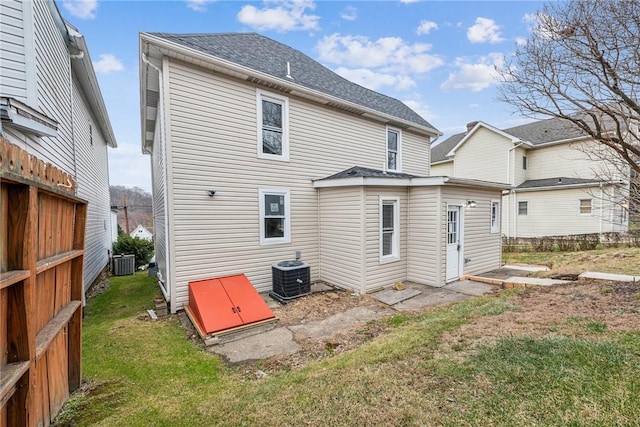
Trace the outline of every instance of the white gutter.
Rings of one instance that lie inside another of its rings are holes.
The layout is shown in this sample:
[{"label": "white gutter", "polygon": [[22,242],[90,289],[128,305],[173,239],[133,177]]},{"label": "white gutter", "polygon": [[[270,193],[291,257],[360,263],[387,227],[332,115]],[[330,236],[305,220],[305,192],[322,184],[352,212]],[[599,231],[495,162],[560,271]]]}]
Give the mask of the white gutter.
[{"label": "white gutter", "polygon": [[457,178],[445,176],[424,177],[402,178],[395,178],[391,176],[385,177],[353,177],[333,179],[322,179],[313,181],[313,188],[326,188],[352,186],[380,186],[403,187],[430,186],[452,185],[480,187],[498,189],[507,189],[511,187],[507,184],[461,178]]},{"label": "white gutter", "polygon": [[[267,82],[278,85],[293,92],[299,92],[303,94],[319,101],[323,101],[327,104],[332,103],[339,104],[351,109],[362,111],[369,117],[376,118],[386,123],[390,122],[400,124],[405,127],[414,129],[435,137],[443,135],[438,130],[403,119],[324,93],[290,81],[291,80],[281,79],[273,76],[203,52],[198,50],[186,47],[146,33],[141,33],[140,37],[142,40],[168,50],[162,54],[173,57],[168,53],[181,54],[203,62],[229,70],[237,77],[255,77]],[[188,58],[177,58],[183,60],[188,60]]]}]

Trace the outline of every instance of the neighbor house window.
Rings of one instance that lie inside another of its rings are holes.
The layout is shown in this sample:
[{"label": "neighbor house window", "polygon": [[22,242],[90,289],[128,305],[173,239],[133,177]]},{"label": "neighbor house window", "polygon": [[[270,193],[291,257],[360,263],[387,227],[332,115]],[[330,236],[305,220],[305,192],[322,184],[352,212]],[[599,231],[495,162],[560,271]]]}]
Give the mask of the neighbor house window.
[{"label": "neighbor house window", "polygon": [[392,171],[401,171],[401,132],[402,131],[390,128],[387,128],[387,160],[386,169]]},{"label": "neighbor house window", "polygon": [[500,202],[498,201],[491,201],[491,233],[499,233],[500,231],[500,213],[501,215],[500,206]]},{"label": "neighbor house window", "polygon": [[518,215],[528,215],[528,202],[526,201],[522,201],[518,202]]},{"label": "neighbor house window", "polygon": [[522,167],[525,171],[527,168],[527,158],[528,157],[524,156],[522,158]]},{"label": "neighbor house window", "polygon": [[380,262],[386,262],[399,259],[399,198],[395,197],[380,197]]},{"label": "neighbor house window", "polygon": [[257,90],[257,97],[258,125],[258,157],[282,160],[288,160],[288,99],[279,95]]},{"label": "neighbor house window", "polygon": [[261,244],[269,244],[286,243],[290,242],[290,210],[289,191],[280,189],[259,189],[260,219],[260,240]]},{"label": "neighbor house window", "polygon": [[580,215],[591,215],[592,213],[592,199],[580,199],[579,204]]}]

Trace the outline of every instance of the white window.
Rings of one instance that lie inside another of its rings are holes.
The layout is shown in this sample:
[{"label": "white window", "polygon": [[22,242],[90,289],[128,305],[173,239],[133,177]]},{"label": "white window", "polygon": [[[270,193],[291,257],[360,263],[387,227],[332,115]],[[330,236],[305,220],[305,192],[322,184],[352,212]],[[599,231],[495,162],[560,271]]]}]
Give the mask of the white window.
[{"label": "white window", "polygon": [[526,201],[522,201],[518,202],[518,215],[523,216],[529,215],[528,214],[528,202]]},{"label": "white window", "polygon": [[380,263],[394,261],[399,259],[399,197],[386,197],[380,197]]},{"label": "white window", "polygon": [[500,202],[495,200],[491,200],[491,233],[500,233],[500,213],[501,215],[500,206]]},{"label": "white window", "polygon": [[401,131],[396,129],[391,128],[387,128],[387,160],[386,169],[390,171],[395,171],[399,172],[402,170],[401,163],[401,143],[402,145],[401,136]]},{"label": "white window", "polygon": [[527,158],[528,157],[524,156],[522,158],[522,169],[525,170],[526,170],[528,165]]},{"label": "white window", "polygon": [[259,189],[260,225],[260,243],[263,245],[271,244],[290,243],[290,200],[289,190],[283,189]]},{"label": "white window", "polygon": [[592,199],[580,199],[579,204],[579,210],[581,215],[591,215],[592,213]]},{"label": "white window", "polygon": [[258,131],[258,157],[279,160],[288,160],[289,156],[288,129],[288,99],[279,95],[258,90],[257,91]]}]

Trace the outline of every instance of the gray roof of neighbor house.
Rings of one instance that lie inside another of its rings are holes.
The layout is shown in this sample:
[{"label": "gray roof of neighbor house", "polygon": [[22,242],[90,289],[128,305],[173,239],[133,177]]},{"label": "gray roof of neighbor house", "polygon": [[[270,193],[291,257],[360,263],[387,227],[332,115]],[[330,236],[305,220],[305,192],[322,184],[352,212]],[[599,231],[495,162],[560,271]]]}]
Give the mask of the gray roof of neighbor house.
[{"label": "gray roof of neighbor house", "polygon": [[589,179],[565,177],[553,177],[555,178],[550,178],[530,180],[524,181],[523,183],[516,187],[516,189],[523,189],[549,187],[572,186],[590,184],[596,185],[602,183],[603,181],[595,179]]},{"label": "gray roof of neighbor house", "polygon": [[[582,131],[568,121],[557,118],[551,118],[505,129],[501,129],[502,131],[534,146],[558,141],[569,140],[586,136]],[[448,160],[447,155],[466,135],[466,133],[459,133],[448,138],[432,148],[431,155],[431,162],[434,163]]]},{"label": "gray roof of neighbor house", "polygon": [[296,49],[290,47],[271,39],[255,33],[172,34],[168,33],[149,33],[149,34],[198,51],[305,87],[415,124],[436,130],[431,124],[402,102],[398,100],[363,87],[347,80]]},{"label": "gray roof of neighbor house", "polygon": [[379,170],[367,168],[356,166],[348,169],[327,177],[316,180],[318,181],[323,180],[340,179],[344,178],[361,177],[367,178],[372,177],[395,178],[415,178],[418,176],[410,174]]}]

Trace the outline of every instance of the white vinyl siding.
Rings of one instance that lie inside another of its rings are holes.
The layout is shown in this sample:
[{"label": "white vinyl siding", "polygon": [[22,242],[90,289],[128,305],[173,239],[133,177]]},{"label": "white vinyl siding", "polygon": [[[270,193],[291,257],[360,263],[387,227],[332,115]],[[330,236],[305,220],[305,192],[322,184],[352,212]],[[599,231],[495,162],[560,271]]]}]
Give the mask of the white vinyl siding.
[{"label": "white vinyl siding", "polygon": [[[528,159],[529,165],[527,171],[527,179],[542,179],[554,177],[585,178],[593,178],[599,175],[609,179],[608,173],[602,172],[606,169],[606,165],[601,162],[595,161],[582,151],[579,147],[596,146],[591,143],[581,143],[552,145],[547,147],[536,148],[528,151]],[[613,153],[609,156],[613,160]]]},{"label": "white vinyl siding", "polygon": [[165,209],[166,203],[166,180],[165,157],[166,143],[163,138],[162,123],[161,119],[164,113],[161,102],[160,101],[156,119],[153,148],[151,155],[151,181],[152,181],[154,240],[154,254],[158,271],[158,278],[162,280],[160,284],[164,292],[168,294],[170,292],[167,285],[168,275],[167,262],[168,264],[168,231],[166,225],[167,217],[167,213]]},{"label": "white vinyl siding", "polygon": [[[487,181],[509,183],[508,168],[509,158],[513,154],[508,150],[515,145],[507,138],[485,128],[480,127],[472,136],[469,140],[462,145],[456,150],[454,160],[454,173],[456,177],[482,180]],[[516,166],[520,169],[520,163]]]},{"label": "white vinyl siding", "polygon": [[454,161],[444,163],[431,165],[430,170],[430,176],[454,176]]},{"label": "white vinyl siding", "polygon": [[30,3],[14,0],[2,0],[0,3],[0,40],[3,40],[0,44],[0,95],[7,97],[13,97],[23,102],[27,103],[27,61],[25,45],[25,27],[23,17],[23,7],[30,7]]},{"label": "white vinyl siding", "polygon": [[509,181],[512,185],[517,186],[521,184],[528,179],[531,179],[528,176],[528,168],[524,170],[523,166],[525,162],[525,157],[528,166],[530,159],[528,155],[528,151],[524,149],[521,146],[514,149],[509,155],[511,158],[509,162],[510,167],[511,171],[509,171],[510,181]]},{"label": "white vinyl siding", "polygon": [[408,255],[407,276],[408,280],[433,286],[440,286],[444,285],[442,267],[444,261],[442,257],[444,240],[441,228],[442,221],[441,212],[438,207],[440,206],[440,187],[413,187],[410,189],[408,222],[411,226],[407,236],[407,251]]},{"label": "white vinyl siding", "polygon": [[289,243],[291,239],[290,223],[291,219],[290,214],[290,194],[288,190],[284,189],[259,189],[260,223],[260,244],[264,245],[285,243]]},{"label": "white vinyl siding", "polygon": [[386,140],[387,157],[386,170],[401,172],[402,170],[402,135],[401,130],[387,127],[387,142]]},{"label": "white vinyl siding", "polygon": [[422,135],[418,135],[410,132],[404,131],[402,134],[402,152],[403,150],[402,166],[404,172],[408,171],[412,174],[420,176],[430,176],[430,154],[428,138]]},{"label": "white vinyl siding", "polygon": [[[386,157],[386,125],[294,97],[289,96],[289,162],[270,162],[256,157],[256,129],[258,125],[256,107],[256,86],[223,77],[209,71],[169,60],[166,72],[170,101],[168,105],[168,118],[171,124],[169,146],[173,179],[171,211],[173,216],[174,236],[172,257],[175,261],[176,294],[172,301],[178,309],[188,300],[188,281],[244,272],[259,291],[271,290],[271,264],[293,258],[299,250],[304,261],[311,265],[311,280],[318,280],[319,260],[318,195],[312,180],[326,177],[356,165],[377,169],[381,168]],[[261,246],[259,236],[260,222],[258,188],[286,188],[290,190],[291,210],[291,243]],[[415,152],[426,151],[426,137],[417,137],[404,130],[404,150]],[[405,173],[424,175],[425,163],[416,162],[403,169]],[[375,261],[379,263],[377,221],[374,228]],[[205,191],[216,188],[216,195],[210,198]],[[377,220],[378,200],[376,196],[374,216]]]},{"label": "white vinyl siding", "polygon": [[257,102],[256,108],[258,116],[257,120],[258,126],[258,157],[268,159],[283,160],[285,161],[289,159],[289,129],[288,131],[289,120],[288,116],[289,106],[288,98],[272,93],[260,90],[256,90]]}]

